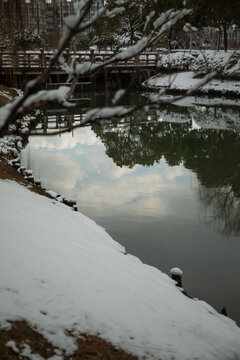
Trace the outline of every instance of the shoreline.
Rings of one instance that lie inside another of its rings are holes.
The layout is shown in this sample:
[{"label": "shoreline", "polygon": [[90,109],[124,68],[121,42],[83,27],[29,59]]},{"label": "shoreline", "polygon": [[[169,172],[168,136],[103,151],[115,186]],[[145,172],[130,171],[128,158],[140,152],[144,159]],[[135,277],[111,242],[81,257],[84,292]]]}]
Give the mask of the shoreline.
[{"label": "shoreline", "polygon": [[[64,355],[59,352],[59,347],[54,347],[48,342],[46,338],[42,338],[39,334],[40,333],[35,331],[33,326],[33,322],[29,321],[30,326],[23,322],[16,321],[11,323],[7,322],[5,328],[2,327],[0,330],[4,336],[0,336],[3,342],[2,350],[0,350],[0,357],[10,356],[11,360],[19,359],[26,354],[25,351],[27,351],[26,344],[30,344],[30,350],[35,352],[34,353],[30,352],[31,356],[37,354],[41,355],[44,359],[53,357],[57,360],[64,359],[85,360],[89,359],[90,360],[101,359],[105,360],[107,358],[118,360],[122,359],[125,360],[135,360],[142,357],[141,356],[137,357],[117,350],[113,346],[109,351],[109,343],[104,340],[100,339],[101,333],[99,333],[99,337],[92,337],[88,335],[84,334],[78,334],[77,341],[75,337],[77,344],[78,348],[77,352],[71,355]],[[197,345],[201,344],[201,340],[198,344],[198,338],[196,337],[191,338],[192,333],[188,335],[188,331],[185,329],[194,325],[190,324],[191,325],[186,324],[186,328],[182,321],[180,311],[182,306],[184,311],[186,303],[188,311],[185,315],[190,322],[188,313],[192,308],[193,314],[196,310],[196,315],[202,314],[204,320],[200,321],[201,325],[198,326],[203,326],[203,332],[205,335],[204,327],[208,328],[208,321],[211,326],[210,334],[213,338],[218,335],[219,337],[223,336],[224,328],[228,329],[227,334],[226,346],[231,346],[236,347],[236,355],[240,349],[235,345],[235,339],[238,334],[238,328],[236,330],[231,319],[223,319],[220,314],[216,313],[215,310],[205,303],[202,302],[188,299],[188,301],[184,299],[180,296],[179,291],[175,289],[175,285],[169,280],[165,274],[163,274],[158,270],[149,266],[142,264],[140,260],[128,255],[128,256],[121,254],[117,254],[117,258],[121,258],[121,262],[123,262],[127,268],[128,265],[130,270],[138,275],[138,271],[147,277],[153,282],[152,286],[157,285],[161,288],[161,284],[160,280],[163,281],[163,289],[167,288],[167,289],[171,290],[173,297],[175,296],[179,297],[180,304],[178,311],[174,310],[176,313],[178,320],[174,319],[174,327],[177,320],[178,324],[185,335],[185,340],[187,345],[188,336]],[[1,161],[4,161],[5,171],[3,173],[6,179],[11,179],[17,181],[21,184],[23,183],[28,189],[36,187],[38,190],[39,187],[31,183],[26,179],[15,169],[13,169],[11,164],[7,163],[7,160],[0,159],[0,168],[1,166]],[[156,295],[155,293],[158,290],[154,288],[154,292],[154,296],[156,296],[156,305],[151,298],[152,305],[154,310],[152,322],[149,322],[150,328],[151,329],[153,325],[156,326],[155,321],[153,322],[155,318],[155,313],[157,309],[157,303],[160,307],[162,295],[160,290]],[[115,256],[115,253],[117,253],[116,249],[109,254],[112,246],[114,245],[114,248],[118,247],[117,243],[116,243],[110,238],[108,238],[107,241],[111,247],[107,248],[106,246],[107,254],[107,260],[110,261],[111,260],[108,256]],[[161,348],[161,336],[159,339],[159,332],[160,326],[159,324],[157,328],[158,334],[156,334],[156,344],[159,344],[159,348]],[[131,280],[137,281],[134,277],[133,279],[127,277],[126,280],[130,279],[130,285],[122,281],[119,283],[123,283],[123,290],[126,286],[130,286],[128,290],[130,291],[131,287]],[[44,319],[48,318],[48,311],[45,310],[43,305],[43,310],[40,311],[42,318]],[[60,208],[59,211],[61,210],[62,204],[58,204],[54,201],[54,205],[56,209]],[[165,320],[164,316],[160,316],[161,312],[160,311],[158,315],[160,323]],[[45,192],[40,195],[44,195],[51,199],[55,198]],[[120,314],[124,313],[126,304],[123,301],[123,307],[121,312],[120,310]],[[144,311],[142,312],[141,303],[140,308],[141,312],[137,313],[140,316],[144,315]],[[100,271],[102,266],[109,265],[104,261],[99,268]],[[164,356],[165,352],[160,351],[158,357]],[[74,213],[69,214],[69,219],[74,217]],[[151,300],[147,298],[143,302],[144,304]],[[83,347],[86,344],[90,346],[86,346],[84,351],[82,353]],[[181,352],[176,353],[177,357],[181,356]],[[197,348],[201,354],[202,353],[201,346],[199,350],[198,345]],[[206,339],[202,338],[202,341],[205,345]],[[138,306],[138,302],[134,303],[134,307]],[[55,321],[54,317],[50,317],[50,320]],[[131,343],[135,340],[130,337]],[[112,303],[111,294],[110,295],[110,303]],[[223,330],[217,328],[218,324]],[[162,346],[166,347],[164,340]],[[138,296],[137,299],[141,300],[141,296]],[[19,338],[20,333],[24,338]],[[151,349],[154,353],[154,347],[151,345],[153,349]],[[150,312],[151,308],[148,307],[148,311]],[[231,333],[234,339],[230,338]],[[167,345],[170,340],[167,338]],[[87,283],[92,280],[87,279]],[[116,284],[116,291],[118,287],[118,284]],[[101,291],[106,292],[106,288]],[[71,327],[69,333],[71,336]],[[83,318],[79,317],[83,322]],[[129,321],[127,317],[127,325]],[[102,256],[99,256],[100,261]],[[106,324],[111,326],[111,323]],[[153,331],[152,336],[155,335]],[[79,261],[79,262],[81,266],[81,261]],[[173,334],[173,340],[174,338],[174,332]],[[105,350],[102,350],[103,346]],[[223,347],[221,351],[224,351]],[[118,275],[121,276],[120,272]],[[85,286],[83,282],[82,285]],[[83,289],[86,290],[84,286]],[[143,328],[147,327],[145,325]],[[7,329],[8,325],[10,327]],[[144,293],[148,291],[144,291]],[[132,294],[134,294],[134,290]],[[105,300],[105,296],[103,299]],[[171,298],[170,296],[169,302]],[[145,320],[149,318],[147,317]],[[196,326],[196,324],[192,323]],[[168,327],[169,325],[167,321]],[[108,241],[111,240],[112,242]],[[117,311],[118,314],[118,308]],[[171,329],[172,332],[172,326]]]},{"label": "shoreline", "polygon": [[[240,81],[226,80],[214,79],[202,87],[195,90],[194,89],[202,79],[197,77],[195,72],[190,71],[179,71],[174,73],[166,74],[161,73],[154,76],[147,81],[142,84],[142,89],[146,91],[151,91],[155,93],[160,91],[165,90],[165,94],[170,95],[184,95],[188,96],[189,93],[193,96],[225,97],[231,99],[235,98],[236,99],[240,99]],[[192,90],[194,94],[191,94]],[[170,83],[170,87],[168,86]]]},{"label": "shoreline", "polygon": [[[62,351],[54,346],[39,332],[37,328],[34,328],[30,322],[16,320],[14,321],[10,319],[5,325],[0,322],[0,359],[6,359],[17,360],[26,355],[26,342],[30,348],[30,355],[42,357],[42,359],[58,358],[57,353]],[[73,355],[63,357],[64,360],[68,360],[72,359],[77,360],[92,360],[109,358],[115,360],[137,360],[137,357],[128,353],[120,348],[116,348],[109,342],[98,336],[93,336],[82,332],[79,336],[75,336],[75,340],[77,344],[77,349]],[[0,153],[0,181],[5,180],[15,181],[20,185],[37,194],[53,200],[60,196],[52,191],[47,191],[39,185],[35,185],[34,180],[29,181],[20,170],[20,164],[16,167],[13,166],[13,160],[9,160],[9,154]],[[67,199],[61,196],[61,203],[65,200],[65,205],[72,207],[77,212],[76,203],[72,203]],[[11,102],[11,98],[7,98],[0,93],[0,97],[1,105]],[[20,149],[15,148],[17,152],[13,152],[16,160],[19,160]],[[12,139],[8,141],[11,143]]]},{"label": "shoreline", "polygon": [[[10,325],[5,327],[0,323],[0,358],[14,360],[21,359],[24,354],[24,343],[30,345],[33,356],[41,356],[45,359],[55,356],[57,356],[58,349],[51,344],[28,322],[15,320],[7,323]],[[76,352],[73,356],[64,356],[64,360],[72,359],[77,360],[95,360],[100,355],[102,359],[109,358],[117,360],[137,360],[137,357],[127,353],[123,350],[115,347],[110,343],[99,337],[86,334],[81,334],[76,340],[78,348]],[[31,191],[50,199],[55,199],[55,197],[39,185],[37,185],[31,181],[27,180],[21,172],[17,170],[21,167],[14,168],[12,161],[8,159],[8,155],[0,153],[0,180],[9,180],[14,181]],[[12,101],[13,99],[13,95],[17,96],[17,92],[11,92],[9,94],[9,98],[0,93],[0,105],[2,106]],[[5,91],[9,90],[5,87]],[[18,155],[15,159],[19,159]],[[72,207],[72,203],[68,206]],[[74,211],[78,211],[75,207]]]}]

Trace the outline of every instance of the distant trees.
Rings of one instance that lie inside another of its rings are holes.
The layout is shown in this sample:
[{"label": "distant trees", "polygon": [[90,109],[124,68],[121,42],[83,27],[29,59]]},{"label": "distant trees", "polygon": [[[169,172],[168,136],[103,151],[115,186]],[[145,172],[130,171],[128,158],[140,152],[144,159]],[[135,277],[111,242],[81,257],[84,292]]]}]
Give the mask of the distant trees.
[{"label": "distant trees", "polygon": [[20,31],[14,31],[10,34],[7,34],[2,31],[0,31],[0,49],[3,50],[10,50],[14,52],[21,50],[21,51],[30,50],[36,50],[44,46],[44,40],[38,33],[27,28],[25,28]]},{"label": "distant trees", "polygon": [[[159,13],[166,11],[169,9],[171,9],[178,10],[183,8],[184,7],[183,2],[182,0],[158,0],[159,1],[156,1],[155,9],[156,7],[156,12]],[[178,32],[183,26],[182,22],[178,22],[178,23],[174,25],[171,27],[170,28],[166,34],[167,38],[168,46],[168,50],[171,51],[172,49],[172,41],[173,31],[174,31]]]},{"label": "distant trees", "polygon": [[[216,47],[219,51],[220,47],[220,40],[223,36],[224,41],[223,42],[224,50],[227,51],[228,47],[228,32],[235,24],[235,28],[240,25],[240,0],[217,0],[203,0],[199,1],[193,0],[188,0],[184,1],[180,0],[135,0],[126,3],[124,14],[120,15],[117,22],[113,22],[108,29],[114,33],[116,32],[126,39],[131,46],[142,36],[145,25],[149,20],[148,27],[151,30],[151,26],[155,19],[162,13],[170,9],[177,10],[182,10],[186,1],[188,7],[194,9],[188,19],[189,23],[200,30],[207,27],[212,27],[218,29],[218,34]],[[184,23],[180,21],[168,29],[165,34],[169,51],[171,51],[173,40],[177,33],[181,34],[180,37],[184,38],[184,32],[182,32]],[[114,6],[114,1],[108,0],[108,2]],[[190,32],[188,37],[191,37],[191,30]],[[152,14],[151,19],[147,18]]]},{"label": "distant trees", "polygon": [[227,32],[232,25],[240,21],[240,5],[239,0],[232,0],[228,1],[220,0],[217,1],[209,0],[207,8],[209,9],[209,20],[213,26],[219,28],[219,35],[223,31],[224,43],[224,50],[227,51],[228,49],[228,36]]},{"label": "distant trees", "polygon": [[24,1],[25,0],[9,0],[7,1],[1,1],[0,3],[0,7],[1,15],[3,14],[6,16],[1,16],[0,21],[1,26],[1,30],[5,32],[5,34],[10,34],[14,31],[22,31],[26,26],[25,18],[23,9]]},{"label": "distant trees", "polygon": [[[134,1],[127,1],[124,5],[125,10],[123,14],[119,14],[119,16],[115,17],[114,21],[108,20],[109,29],[114,33],[118,33],[118,36],[122,37],[122,43],[125,39],[125,44],[132,45],[138,40],[139,40],[145,30],[146,18],[154,7],[155,0],[136,0]],[[113,9],[117,4],[113,1],[109,0],[105,2]]]},{"label": "distant trees", "polygon": [[189,6],[193,8],[193,12],[191,18],[193,24],[198,27],[205,27],[209,26],[217,28],[219,32],[218,35],[217,49],[219,50],[220,46],[220,40],[222,33],[224,40],[224,50],[227,51],[228,49],[228,30],[234,25],[240,25],[240,4],[239,0],[228,0],[230,1],[220,0],[217,1],[213,0],[200,0],[202,1],[189,0]]},{"label": "distant trees", "polygon": [[31,49],[38,49],[43,46],[44,41],[42,37],[38,33],[37,29],[31,30],[28,25],[27,19],[27,15],[25,12],[25,0],[9,0],[5,1],[0,1],[0,13],[5,15],[0,17],[0,45],[1,49],[6,49],[14,51],[24,50]]}]

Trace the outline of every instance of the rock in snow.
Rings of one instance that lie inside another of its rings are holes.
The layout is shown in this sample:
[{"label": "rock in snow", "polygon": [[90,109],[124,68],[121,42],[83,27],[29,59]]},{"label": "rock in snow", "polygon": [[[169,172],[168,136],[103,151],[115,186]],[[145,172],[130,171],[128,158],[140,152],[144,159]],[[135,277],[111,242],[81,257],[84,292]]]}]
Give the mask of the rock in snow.
[{"label": "rock in snow", "polygon": [[70,354],[74,352],[75,346],[74,339],[67,335],[65,330],[70,329],[91,334],[96,334],[131,353],[147,359],[236,359],[240,359],[240,330],[232,320],[221,315],[203,301],[194,300],[184,296],[171,279],[156,268],[144,264],[136,257],[124,254],[124,248],[116,242],[100,227],[91,220],[80,213],[74,212],[62,203],[31,192],[15,182],[0,180],[1,235],[0,240],[0,325],[4,326],[7,320],[23,319],[33,325],[54,345]]}]

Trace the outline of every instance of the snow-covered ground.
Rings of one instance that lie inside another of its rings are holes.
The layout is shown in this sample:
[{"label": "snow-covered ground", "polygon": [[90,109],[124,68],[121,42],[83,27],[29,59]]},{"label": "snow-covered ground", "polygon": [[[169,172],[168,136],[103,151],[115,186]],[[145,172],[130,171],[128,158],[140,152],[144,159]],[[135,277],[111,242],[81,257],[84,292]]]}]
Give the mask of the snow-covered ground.
[{"label": "snow-covered ground", "polygon": [[[6,320],[25,320],[34,326],[53,344],[70,355],[75,349],[74,339],[65,333],[67,329],[91,334],[96,334],[118,346],[140,357],[146,356],[146,359],[240,359],[240,330],[232,320],[219,314],[205,302],[191,299],[182,294],[171,279],[157,269],[144,264],[136,257],[125,254],[124,248],[116,242],[101,228],[88,218],[58,202],[31,192],[18,183],[0,180],[0,226],[1,230],[0,275],[0,323],[2,327],[7,326]],[[6,346],[16,347],[14,343]]]},{"label": "snow-covered ground", "polygon": [[228,78],[233,77],[239,79],[240,75],[240,51],[227,51],[229,52],[209,50],[205,51],[195,50],[191,52],[189,51],[178,51],[170,53],[171,54],[162,55],[158,63],[159,70],[184,71],[189,70],[194,71],[198,73],[205,74],[210,72],[208,71],[217,71],[220,75]]},{"label": "snow-covered ground", "polygon": [[212,72],[216,72],[217,78],[212,80],[207,84],[199,89],[198,88],[198,93],[208,94],[229,95],[235,95],[239,96],[240,92],[240,52],[235,52],[231,51],[227,52],[221,51],[217,52],[212,50],[204,51],[195,50],[190,53],[189,51],[177,51],[161,56],[158,63],[159,71],[168,72],[172,75],[167,74],[163,75],[160,74],[153,77],[146,81],[144,85],[152,89],[157,89],[170,87],[170,89],[180,91],[186,91],[194,89],[202,81],[195,75],[205,75]]},{"label": "snow-covered ground", "polygon": [[[144,84],[151,89],[157,89],[164,88],[173,90],[186,91],[190,91],[195,89],[201,81],[201,79],[195,77],[196,73],[192,71],[183,71],[185,72],[180,72],[169,75],[158,75],[151,78]],[[214,79],[198,89],[198,93],[208,94],[209,93],[213,94],[232,95],[240,95],[240,81],[234,80],[226,80]]]}]

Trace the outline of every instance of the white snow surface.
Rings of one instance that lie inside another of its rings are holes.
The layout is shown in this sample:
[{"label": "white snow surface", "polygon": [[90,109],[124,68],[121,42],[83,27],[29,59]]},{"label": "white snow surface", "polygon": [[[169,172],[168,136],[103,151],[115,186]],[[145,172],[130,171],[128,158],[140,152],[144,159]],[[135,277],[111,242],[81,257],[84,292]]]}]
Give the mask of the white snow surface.
[{"label": "white snow surface", "polygon": [[174,267],[176,268],[172,268],[170,271],[171,275],[173,275],[182,276],[183,274],[182,270],[180,268]]},{"label": "white snow surface", "polygon": [[208,51],[193,50],[192,52],[179,50],[178,51],[163,55],[160,57],[158,65],[160,69],[166,69],[170,68],[177,71],[182,70],[190,70],[205,74],[210,72],[208,71],[219,71],[221,75],[230,76],[240,76],[240,51],[220,51],[206,50]]},{"label": "white snow surface", "polygon": [[[177,90],[188,90],[190,91],[195,89],[201,84],[203,80],[195,77],[196,73],[192,71],[186,71],[182,72],[176,73],[169,75],[158,75],[151,78],[146,82],[146,85],[151,88],[169,88]],[[233,80],[225,80],[213,79],[203,86],[198,89],[201,93],[217,92],[224,95],[233,94],[240,95],[240,85],[239,81]]]},{"label": "white snow surface", "polygon": [[0,258],[0,326],[8,320],[24,319],[34,326],[54,345],[70,354],[75,350],[74,339],[64,333],[66,329],[93,334],[99,334],[103,338],[141,358],[152,359],[240,359],[240,330],[232,320],[219,314],[205,302],[191,299],[182,294],[171,279],[156,268],[144,264],[136,257],[124,254],[124,248],[110,237],[101,227],[85,216],[54,200],[36,194],[15,182],[0,180],[0,209],[1,213],[0,224],[1,232],[0,243],[1,247]]}]

